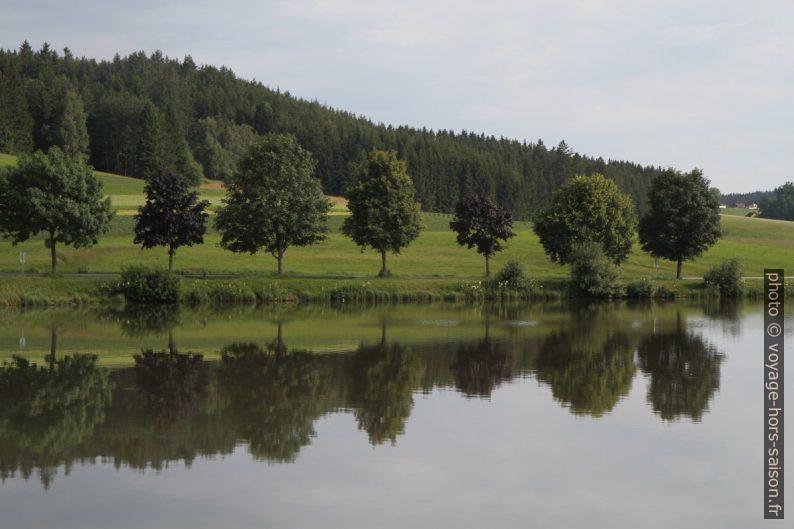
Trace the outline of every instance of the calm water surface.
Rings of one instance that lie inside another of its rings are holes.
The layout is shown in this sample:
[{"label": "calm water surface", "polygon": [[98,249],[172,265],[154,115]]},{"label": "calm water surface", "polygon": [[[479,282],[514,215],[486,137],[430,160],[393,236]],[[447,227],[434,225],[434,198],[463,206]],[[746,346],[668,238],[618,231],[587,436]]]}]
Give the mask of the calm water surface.
[{"label": "calm water surface", "polygon": [[0,528],[347,528],[678,527],[750,528],[762,525],[762,314],[760,305],[601,305],[539,305],[506,308],[430,306],[360,308],[244,309],[193,312],[155,308],[0,313]]}]

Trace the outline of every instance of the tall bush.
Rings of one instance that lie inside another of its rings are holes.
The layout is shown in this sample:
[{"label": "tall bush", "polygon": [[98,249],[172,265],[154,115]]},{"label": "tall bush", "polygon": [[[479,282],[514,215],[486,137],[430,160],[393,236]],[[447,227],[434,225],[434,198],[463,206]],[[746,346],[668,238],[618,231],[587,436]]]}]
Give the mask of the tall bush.
[{"label": "tall bush", "polygon": [[575,247],[571,254],[571,282],[574,289],[577,293],[590,297],[603,298],[617,297],[622,295],[622,289],[619,283],[619,273],[618,269],[602,250],[599,244],[593,243],[585,243]]},{"label": "tall bush", "polygon": [[179,301],[180,289],[180,281],[178,277],[164,269],[158,268],[151,268],[141,265],[134,265],[122,269],[121,277],[116,289],[116,293],[122,293],[127,301],[140,302],[172,303]]},{"label": "tall bush", "polygon": [[734,258],[723,261],[706,272],[703,277],[704,283],[706,287],[715,288],[719,293],[721,297],[737,297],[741,296],[743,289],[742,268],[741,263],[737,258]]}]

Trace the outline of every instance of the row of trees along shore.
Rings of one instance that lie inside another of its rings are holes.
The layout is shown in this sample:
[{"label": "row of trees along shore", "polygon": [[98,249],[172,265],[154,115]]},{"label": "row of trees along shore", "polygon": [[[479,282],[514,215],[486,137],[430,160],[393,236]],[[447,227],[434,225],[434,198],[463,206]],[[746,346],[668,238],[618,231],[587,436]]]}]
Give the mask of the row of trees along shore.
[{"label": "row of trees along shore", "polygon": [[[220,246],[231,251],[252,254],[265,250],[277,260],[279,277],[283,270],[283,259],[288,247],[312,245],[324,239],[328,230],[326,221],[331,205],[315,175],[316,161],[292,135],[268,134],[252,143],[227,181],[227,195],[213,222],[221,234]],[[52,271],[57,271],[56,243],[80,247],[93,245],[106,232],[113,215],[109,199],[102,196],[102,184],[79,155],[68,155],[55,146],[46,154],[40,151],[20,159],[19,165],[0,177],[0,231],[16,244],[42,232],[52,255]],[[571,265],[583,245],[593,246],[589,259],[604,257],[617,265],[629,256],[638,224],[632,199],[612,180],[600,174],[574,177],[554,193],[552,203],[538,214],[533,227],[551,261]],[[350,215],[344,220],[341,231],[362,248],[374,249],[382,256],[381,276],[388,275],[387,253],[397,253],[416,239],[422,228],[420,208],[406,165],[394,151],[374,151],[354,171],[346,190]],[[677,261],[677,278],[681,277],[683,261],[697,257],[720,238],[718,196],[698,169],[688,173],[667,170],[654,179],[649,192],[650,209],[639,221],[639,239],[643,249],[653,256]],[[186,178],[166,166],[153,171],[145,186],[146,202],[137,212],[134,242],[145,248],[163,246],[168,248],[169,270],[173,269],[174,256],[179,247],[203,244],[210,202],[200,201],[197,192],[191,191]],[[449,227],[457,233],[457,243],[475,249],[485,258],[486,276],[490,273],[490,258],[505,247],[505,242],[513,236],[513,213],[484,194],[473,194],[459,201]]]},{"label": "row of trees along shore", "polygon": [[0,50],[0,152],[23,154],[58,146],[66,153],[85,155],[97,170],[147,179],[161,168],[177,172],[196,185],[202,177],[230,181],[243,155],[258,136],[273,132],[293,134],[315,159],[315,173],[326,195],[342,195],[359,166],[373,150],[396,151],[413,180],[416,198],[425,211],[451,213],[462,198],[477,194],[489,195],[520,219],[528,219],[550,203],[554,190],[576,174],[603,173],[630,195],[640,214],[644,212],[651,180],[662,172],[661,168],[576,154],[564,141],[552,146],[470,132],[382,125],[355,114],[296,97],[258,82],[240,79],[228,68],[196,65],[190,57],[175,61],[158,52],[148,55],[140,52],[106,61],[75,57],[67,48],[61,54],[46,44],[36,52],[26,41],[16,50]]}]

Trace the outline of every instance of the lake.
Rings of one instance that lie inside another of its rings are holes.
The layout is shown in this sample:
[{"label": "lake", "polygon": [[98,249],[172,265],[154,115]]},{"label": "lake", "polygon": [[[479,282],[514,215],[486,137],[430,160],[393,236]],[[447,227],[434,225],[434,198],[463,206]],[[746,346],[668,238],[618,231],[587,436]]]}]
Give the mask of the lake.
[{"label": "lake", "polygon": [[[762,524],[762,310],[760,304],[555,304],[512,306],[279,307],[200,310],[140,307],[0,313],[0,526],[4,528],[369,528],[682,527],[749,528]],[[788,337],[794,323],[787,317]]]}]

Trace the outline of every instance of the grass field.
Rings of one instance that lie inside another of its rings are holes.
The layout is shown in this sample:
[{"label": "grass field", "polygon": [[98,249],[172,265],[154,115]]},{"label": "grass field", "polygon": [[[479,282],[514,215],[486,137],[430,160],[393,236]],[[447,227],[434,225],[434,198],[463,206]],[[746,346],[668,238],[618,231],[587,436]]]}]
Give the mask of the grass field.
[{"label": "grass field", "polygon": [[[105,173],[97,173],[104,183],[106,191],[118,212],[110,231],[96,246],[80,250],[62,246],[58,250],[60,272],[83,272],[115,273],[130,262],[164,266],[168,259],[164,249],[142,250],[132,244],[133,214],[137,205],[143,203],[143,181]],[[697,277],[722,259],[737,257],[742,260],[746,276],[761,276],[764,268],[784,267],[794,259],[794,223],[726,214],[722,215],[723,239],[699,259],[684,265],[684,276]],[[425,229],[417,240],[400,254],[388,257],[394,279],[477,279],[483,275],[484,261],[476,252],[459,247],[448,227],[450,215],[424,213]],[[339,231],[346,209],[344,199],[333,197],[334,207],[329,218],[330,231],[326,241],[308,248],[290,248],[285,255],[285,270],[288,276],[317,278],[369,277],[379,270],[379,255],[372,251],[363,252]],[[219,248],[219,234],[210,228],[203,245],[180,249],[176,254],[175,268],[182,271],[252,275],[266,277],[275,276],[275,261],[269,254],[247,255],[234,254]],[[568,269],[548,261],[529,223],[521,222],[516,225],[517,236],[508,242],[508,249],[494,258],[493,269],[497,270],[509,259],[518,259],[532,278],[547,279],[567,277]],[[49,271],[49,254],[40,237],[15,246],[8,241],[0,241],[0,272],[20,272],[19,251],[27,252],[27,271],[43,272]],[[674,277],[674,263],[662,261],[658,269],[654,267],[653,260],[635,244],[633,252],[621,268],[623,278],[668,279]],[[200,195],[217,205],[223,197],[223,189],[219,182],[207,182],[199,188]],[[0,154],[0,165],[14,165],[15,158]]]},{"label": "grass field", "polygon": [[749,213],[757,213],[757,210],[751,210],[744,208],[734,208],[730,207],[728,208],[720,209],[721,215],[739,216],[743,217],[748,216]]}]

